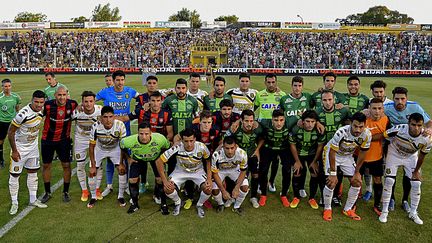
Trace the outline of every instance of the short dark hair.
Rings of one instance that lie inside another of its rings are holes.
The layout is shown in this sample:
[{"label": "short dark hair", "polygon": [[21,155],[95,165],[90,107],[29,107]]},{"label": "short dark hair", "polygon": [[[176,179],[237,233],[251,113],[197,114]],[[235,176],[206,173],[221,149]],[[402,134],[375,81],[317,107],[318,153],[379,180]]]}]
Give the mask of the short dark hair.
[{"label": "short dark hair", "polygon": [[101,115],[103,115],[107,113],[113,113],[114,115],[114,111],[113,107],[109,106],[103,106],[101,110]]},{"label": "short dark hair", "polygon": [[353,120],[360,122],[366,122],[366,115],[361,112],[356,112],[351,118],[352,121],[355,121]]},{"label": "short dark hair", "polygon": [[253,116],[255,119],[255,114],[252,110],[246,109],[248,110],[243,110],[240,116],[242,120],[243,119],[244,119],[245,116]]},{"label": "short dark hair", "polygon": [[204,119],[205,118],[212,118],[212,113],[208,110],[203,110],[200,114],[200,120]]},{"label": "short dark hair", "polygon": [[323,81],[325,81],[326,77],[330,77],[328,76],[333,77],[334,77],[335,80],[335,82],[337,77],[335,73],[330,71],[330,72],[325,73],[323,76]]},{"label": "short dark hair", "polygon": [[156,80],[158,83],[158,78],[155,76],[151,75],[147,77],[146,80],[147,81],[152,80]]},{"label": "short dark hair", "polygon": [[45,77],[50,76],[54,78],[55,78],[55,74],[52,72],[46,72],[44,75]]},{"label": "short dark hair", "polygon": [[354,80],[358,80],[360,84],[360,78],[359,77],[355,75],[353,75],[349,76],[349,78],[347,80],[347,84],[349,84],[349,81]]},{"label": "short dark hair", "polygon": [[112,74],[109,73],[105,75],[104,78],[111,77],[112,77]]},{"label": "short dark hair", "polygon": [[195,131],[191,128],[187,128],[183,130],[180,133],[181,138],[193,136],[195,137]]},{"label": "short dark hair", "polygon": [[234,136],[226,136],[228,137],[224,137],[223,142],[223,144],[237,144],[236,142],[236,138],[235,140]]},{"label": "short dark hair", "polygon": [[386,84],[384,81],[380,80],[378,80],[374,81],[370,86],[370,89],[373,90],[375,88],[383,88],[385,89],[387,85]]},{"label": "short dark hair", "polygon": [[152,92],[149,97],[151,100],[151,97],[162,97],[162,94],[158,91],[154,91],[156,92]]},{"label": "short dark hair", "polygon": [[3,79],[1,83],[2,83],[2,85],[6,83],[12,83],[12,81],[10,79],[6,78],[7,79]]},{"label": "short dark hair", "polygon": [[32,97],[33,98],[46,98],[46,94],[42,91],[41,90],[37,90],[33,92]]},{"label": "short dark hair", "polygon": [[270,73],[265,76],[265,80],[267,80],[267,78],[275,78],[275,80],[277,80],[277,76],[273,73]]},{"label": "short dark hair", "polygon": [[381,103],[382,105],[383,101],[379,98],[372,98],[369,103],[370,106],[372,103]]},{"label": "short dark hair", "polygon": [[189,79],[190,78],[196,77],[195,78],[197,77],[200,78],[201,77],[200,74],[196,73],[192,73],[189,75]]},{"label": "short dark hair", "polygon": [[313,119],[318,121],[319,119],[319,117],[316,111],[314,110],[307,110],[304,112],[303,113],[301,117],[301,120],[304,120],[308,118]]},{"label": "short dark hair", "polygon": [[323,94],[327,93],[331,93],[334,98],[334,92],[328,89],[323,89],[321,92],[321,98]]},{"label": "short dark hair", "polygon": [[412,121],[418,122],[423,121],[424,123],[424,119],[423,115],[422,115],[419,113],[413,113],[409,116],[408,123]]},{"label": "short dark hair", "polygon": [[392,91],[392,92],[394,98],[395,94],[405,94],[407,97],[408,91],[405,87],[395,87]]},{"label": "short dark hair", "polygon": [[149,122],[148,121],[145,121],[141,122],[138,126],[138,131],[139,129],[143,129],[147,128],[151,129],[151,126]]},{"label": "short dark hair", "polygon": [[120,70],[116,70],[116,71],[112,73],[112,77],[114,81],[117,76],[123,77],[126,77],[126,73],[125,75],[124,71]]},{"label": "short dark hair", "polygon": [[216,78],[215,76],[214,83],[216,83],[216,81],[222,81],[225,85],[226,82],[225,78],[220,76],[217,76]]},{"label": "short dark hair", "polygon": [[246,73],[247,72],[243,72],[239,74],[239,80],[242,78],[246,78],[250,79],[250,74]]},{"label": "short dark hair", "polygon": [[231,101],[233,100],[228,99],[224,99],[220,101],[219,106],[221,110],[224,106],[227,106],[233,108],[234,106],[233,102]]},{"label": "short dark hair", "polygon": [[91,91],[83,91],[83,93],[81,95],[82,99],[86,98],[84,97],[93,96],[95,99],[96,95],[97,94],[95,94]]},{"label": "short dark hair", "polygon": [[187,86],[187,81],[185,79],[181,78],[180,78],[176,80],[176,82],[175,86],[180,85],[178,84],[183,84]]},{"label": "short dark hair", "polygon": [[276,110],[273,110],[272,114],[272,118],[283,116],[284,116],[284,114],[283,110],[279,109],[274,109]]},{"label": "short dark hair", "polygon": [[294,82],[301,83],[303,84],[304,80],[302,76],[294,76],[292,79],[292,80],[291,84],[296,83]]}]

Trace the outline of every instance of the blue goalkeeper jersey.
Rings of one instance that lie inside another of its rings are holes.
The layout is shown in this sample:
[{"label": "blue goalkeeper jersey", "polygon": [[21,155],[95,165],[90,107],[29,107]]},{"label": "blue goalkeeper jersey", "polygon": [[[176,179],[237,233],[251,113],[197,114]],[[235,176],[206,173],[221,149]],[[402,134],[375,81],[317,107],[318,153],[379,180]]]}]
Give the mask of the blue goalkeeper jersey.
[{"label": "blue goalkeeper jersey", "polygon": [[416,113],[420,113],[424,118],[424,123],[427,123],[430,119],[429,115],[428,115],[418,103],[410,101],[407,101],[405,110],[400,111],[396,110],[394,102],[390,102],[384,105],[384,110],[390,121],[393,126],[401,124],[408,124],[408,119],[411,114]]},{"label": "blue goalkeeper jersey", "polygon": [[[103,100],[105,106],[109,106],[113,107],[115,116],[127,116],[130,112],[130,104],[131,100],[135,98],[139,94],[133,88],[125,86],[121,92],[116,92],[113,87],[108,87],[103,89],[98,92],[96,96],[96,100]],[[130,123],[129,121],[125,123],[127,135],[131,135],[130,127]]]}]

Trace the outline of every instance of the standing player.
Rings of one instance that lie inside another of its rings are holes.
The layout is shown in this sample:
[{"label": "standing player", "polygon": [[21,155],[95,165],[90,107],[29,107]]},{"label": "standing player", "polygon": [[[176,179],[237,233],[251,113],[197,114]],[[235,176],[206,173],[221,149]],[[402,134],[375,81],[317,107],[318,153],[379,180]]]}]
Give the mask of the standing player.
[{"label": "standing player", "polygon": [[147,92],[144,93],[137,96],[136,101],[136,109],[140,108],[144,109],[147,108],[146,110],[148,109],[148,105],[146,105],[150,100],[150,95],[155,92],[158,91],[158,78],[155,76],[151,75],[146,78],[146,84]]},{"label": "standing player", "polygon": [[243,111],[240,117],[240,123],[237,127],[233,125],[226,133],[225,136],[232,136],[235,138],[236,142],[240,148],[246,151],[248,156],[248,172],[251,173],[251,196],[250,201],[254,208],[258,208],[259,206],[257,193],[259,181],[259,171],[258,166],[260,159],[260,154],[259,150],[256,145],[264,140],[264,132],[262,127],[259,123],[255,121],[255,113],[251,110],[248,109]]},{"label": "standing player", "polygon": [[19,106],[21,102],[20,96],[12,91],[11,79],[2,79],[2,91],[0,94],[0,152],[0,167],[4,169],[3,145],[11,122],[14,117],[19,110]]},{"label": "standing player", "polygon": [[253,110],[254,106],[255,99],[257,95],[257,90],[248,88],[250,87],[250,75],[247,73],[241,73],[239,76],[239,88],[234,88],[227,91],[227,94],[231,96],[234,104],[234,107],[233,112],[240,114],[245,110]]},{"label": "standing player", "polygon": [[41,146],[43,169],[43,174],[45,193],[41,201],[42,203],[46,203],[51,197],[51,168],[54,155],[54,152],[56,152],[63,168],[63,177],[64,181],[63,194],[63,201],[68,203],[71,199],[69,193],[70,180],[71,176],[71,168],[70,164],[71,160],[72,141],[70,137],[72,118],[72,114],[78,105],[75,100],[68,99],[68,92],[65,86],[59,86],[55,94],[55,99],[53,100],[46,101],[44,105],[43,115],[45,116],[44,127],[42,135]]},{"label": "standing player", "polygon": [[179,78],[176,82],[175,89],[176,95],[169,96],[163,101],[162,105],[162,109],[168,110],[171,112],[173,119],[173,128],[174,134],[177,134],[183,130],[192,126],[192,122],[197,114],[198,110],[198,103],[196,99],[191,96],[187,94],[187,83],[185,79]]},{"label": "standing player", "polygon": [[[331,203],[333,195],[333,191],[338,181],[337,174],[337,170],[340,169],[345,177],[349,178],[351,186],[348,193],[347,201],[343,210],[343,214],[354,220],[361,220],[360,216],[358,216],[353,208],[359,194],[361,185],[361,177],[359,172],[364,160],[366,153],[370,146],[371,138],[371,134],[369,130],[365,128],[366,117],[362,112],[357,112],[352,117],[352,121],[351,125],[347,125],[338,129],[334,136],[327,144],[324,149],[325,173],[327,177],[327,182],[323,192],[324,198],[324,206],[323,219],[326,221],[332,221],[332,212]],[[357,161],[354,161],[353,155],[356,149],[360,150]]]},{"label": "standing player", "polygon": [[[390,121],[393,126],[404,124],[408,124],[408,117],[414,113],[418,113],[422,115],[424,120],[425,128],[430,135],[431,133],[432,125],[432,121],[430,117],[418,103],[410,101],[408,101],[408,90],[403,87],[395,87],[392,92],[393,96],[393,102],[388,104],[384,105],[384,110]],[[408,199],[411,189],[411,185],[409,175],[405,174],[403,178],[403,189],[402,206],[405,211],[409,214],[409,206]],[[392,202],[393,206],[394,209],[394,202]]]},{"label": "standing player", "polygon": [[[390,123],[388,117],[384,113],[383,101],[379,98],[373,98],[369,104],[369,109],[370,117],[367,118],[366,122],[366,126],[370,131],[372,135],[372,141],[370,145],[370,148],[367,153],[361,170],[361,174],[365,175],[366,169],[373,178],[374,204],[374,212],[380,216],[381,212],[380,205],[383,187],[382,184],[383,168],[384,164],[383,153],[383,145],[382,134],[390,127]],[[370,199],[372,190],[366,192],[363,198],[367,197]],[[366,182],[366,176],[365,179]]]},{"label": "standing player", "polygon": [[258,121],[265,126],[271,126],[272,118],[272,112],[280,107],[280,102],[282,97],[286,95],[286,93],[279,90],[277,83],[277,76],[273,74],[267,74],[265,77],[265,83],[266,89],[262,90],[258,92],[254,104],[254,110],[257,110]]},{"label": "standing player", "polygon": [[348,107],[351,113],[353,114],[356,112],[361,111],[367,108],[368,108],[369,98],[363,94],[359,93],[360,85],[360,78],[354,75],[350,76],[347,80],[347,85],[348,93],[345,93],[345,99],[343,104],[347,107]]},{"label": "standing player", "polygon": [[19,178],[22,172],[23,168],[27,168],[27,186],[29,190],[30,200],[30,205],[41,208],[45,208],[48,206],[38,201],[37,196],[38,182],[37,171],[40,167],[39,160],[38,137],[42,122],[42,111],[45,100],[45,95],[43,91],[37,90],[32,94],[32,102],[21,109],[12,121],[8,133],[8,137],[11,148],[11,158],[9,183],[9,187],[12,203],[9,213],[12,215],[16,214],[18,210],[18,202]]},{"label": "standing player", "polygon": [[[77,177],[82,191],[81,196],[82,201],[88,201],[89,192],[87,186],[86,169],[85,169],[87,162],[87,152],[91,136],[90,132],[93,124],[98,120],[101,114],[101,106],[95,104],[95,94],[91,91],[84,91],[81,96],[82,98],[82,111],[79,111],[79,109],[75,109],[72,115],[72,118],[75,122],[75,130],[73,151],[74,157],[77,162]],[[99,188],[97,188],[97,196],[100,201],[102,198]]]},{"label": "standing player", "polygon": [[290,186],[291,177],[292,157],[289,150],[289,131],[290,129],[287,125],[283,110],[277,109],[272,112],[272,118],[270,127],[265,127],[265,140],[259,144],[257,149],[261,149],[260,154],[259,175],[261,194],[259,202],[259,206],[266,206],[267,196],[268,173],[271,163],[278,163],[280,157],[282,168],[282,189],[280,198],[284,207],[289,207],[289,201],[287,197],[288,190]]},{"label": "standing player", "polygon": [[418,215],[417,210],[420,201],[421,189],[421,174],[420,170],[425,158],[426,154],[430,152],[432,142],[430,136],[426,136],[422,135],[424,123],[424,117],[419,113],[414,113],[409,116],[408,124],[397,125],[384,132],[384,137],[389,139],[390,143],[386,157],[384,190],[382,199],[383,201],[383,207],[382,212],[379,218],[379,222],[386,223],[387,221],[389,204],[395,177],[396,177],[398,167],[403,166],[405,173],[409,178],[412,189],[411,192],[411,201],[409,214],[409,218],[413,220],[417,224],[423,224],[423,222]]},{"label": "standing player", "polygon": [[[223,198],[228,201],[232,196],[235,200],[233,211],[241,216],[243,213],[241,206],[248,192],[248,181],[246,176],[247,166],[247,155],[245,151],[237,146],[235,139],[232,137],[225,137],[224,139],[222,148],[213,153],[212,158],[211,168],[214,180],[212,193],[218,205],[217,212],[222,212],[224,208]],[[235,186],[231,194],[224,188],[223,182],[227,176],[229,178],[235,182]]]},{"label": "standing player", "polygon": [[392,102],[392,100],[388,98],[385,94],[386,84],[384,81],[380,80],[375,80],[370,86],[371,91],[372,95],[374,98],[378,98],[382,100],[384,105],[385,105],[388,103]]},{"label": "standing player", "polygon": [[201,78],[200,74],[196,73],[193,73],[189,75],[189,88],[187,92],[187,94],[193,97],[197,100],[198,104],[198,112],[201,112],[204,108],[204,97],[208,95],[208,94],[206,91],[199,89],[200,85]]},{"label": "standing player", "polygon": [[[160,203],[161,203],[161,212],[165,215],[169,213],[166,202],[166,198],[163,191],[163,185],[156,166],[155,161],[165,150],[169,149],[170,145],[169,141],[165,137],[165,136],[159,133],[152,133],[151,126],[148,122],[139,123],[138,130],[138,134],[132,135],[121,140],[120,145],[123,154],[128,160],[128,164],[130,165],[129,174],[129,185],[132,203],[128,211],[129,214],[136,212],[139,208],[138,202],[139,188],[138,184],[139,182],[139,177],[144,169],[148,169],[146,163],[150,163],[151,167],[152,167],[156,182],[154,192],[154,199]],[[131,150],[131,155],[129,155],[127,150]]]},{"label": "standing player", "polygon": [[111,74],[107,74],[104,76],[104,80],[107,87],[112,87],[114,84],[113,79]]},{"label": "standing player", "polygon": [[233,109],[234,105],[231,99],[223,99],[219,104],[220,110],[213,113],[213,122],[214,124],[220,131],[221,136],[223,136],[229,129],[233,123],[240,119],[240,115],[236,113],[233,112]]},{"label": "standing player", "polygon": [[44,89],[45,95],[46,93],[47,100],[51,100],[55,99],[55,93],[58,87],[63,86],[67,89],[67,87],[63,84],[59,83],[56,79],[55,74],[51,72],[47,72],[46,74],[45,72],[45,78],[48,84],[48,86]]},{"label": "standing player", "polygon": [[309,187],[310,191],[308,204],[314,209],[318,209],[318,205],[315,199],[315,196],[318,188],[320,171],[320,167],[319,163],[325,142],[325,136],[319,133],[316,127],[316,124],[318,120],[318,114],[313,110],[308,110],[302,113],[301,119],[303,126],[302,128],[295,126],[291,131],[289,139],[291,152],[295,161],[294,166],[293,183],[294,198],[289,206],[295,209],[300,201],[300,190],[305,187],[301,178],[306,178],[307,168],[309,169],[310,175]]},{"label": "standing player", "polygon": [[[163,183],[165,192],[168,197],[174,201],[175,206],[173,211],[173,215],[176,216],[180,213],[181,201],[177,191],[187,180],[191,180],[202,190],[197,205],[197,212],[199,217],[202,218],[206,215],[203,206],[204,202],[210,197],[212,186],[210,155],[209,151],[203,143],[195,141],[195,133],[191,128],[187,128],[179,133],[182,139],[181,143],[164,152],[156,161],[158,171]],[[164,165],[172,156],[175,156],[177,162],[174,171],[169,175],[169,179],[165,176]],[[205,163],[207,167],[203,167]]]},{"label": "standing player", "polygon": [[328,72],[323,75],[323,81],[324,87],[322,88],[318,91],[312,94],[311,105],[311,107],[320,108],[322,107],[322,92],[325,90],[331,91],[334,95],[334,102],[335,104],[339,104],[344,103],[345,98],[344,94],[341,93],[334,90],[334,88],[336,81],[336,74],[332,72]]},{"label": "standing player", "polygon": [[95,204],[97,198],[96,189],[101,187],[102,173],[103,171],[101,167],[102,161],[108,157],[117,168],[119,176],[119,183],[118,202],[121,207],[126,207],[126,202],[123,195],[127,185],[127,177],[125,169],[125,165],[122,158],[119,144],[121,139],[126,136],[126,129],[123,122],[114,119],[114,109],[108,105],[101,108],[101,116],[99,121],[95,122],[92,126],[90,134],[89,151],[91,166],[89,176],[89,185],[91,192],[92,199],[90,201],[87,205],[88,208],[92,208]]},{"label": "standing player", "polygon": [[[105,88],[99,91],[96,96],[96,101],[103,100],[104,106],[109,106],[113,107],[115,116],[125,116],[130,113],[130,103],[132,99],[136,98],[139,94],[132,88],[125,85],[125,78],[126,76],[124,72],[120,70],[113,72],[112,77],[114,84],[113,86]],[[113,191],[112,185],[113,181],[114,169],[114,165],[108,159],[106,167],[106,177],[107,186],[102,193],[103,198]],[[127,135],[130,135],[130,122],[125,122],[125,124]]]},{"label": "standing player", "polygon": [[219,105],[222,100],[227,99],[232,100],[231,96],[227,94],[225,94],[225,85],[226,83],[225,78],[221,77],[222,76],[217,76],[214,81],[214,85],[213,87],[214,91],[204,97],[204,109],[209,110],[213,113],[220,110],[220,106]]}]

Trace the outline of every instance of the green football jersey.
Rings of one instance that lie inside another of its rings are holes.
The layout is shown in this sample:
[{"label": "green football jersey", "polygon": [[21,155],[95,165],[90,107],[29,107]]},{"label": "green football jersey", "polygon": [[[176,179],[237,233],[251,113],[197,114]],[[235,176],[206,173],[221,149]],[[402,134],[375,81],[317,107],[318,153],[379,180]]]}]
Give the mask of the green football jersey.
[{"label": "green football jersey", "polygon": [[326,137],[318,132],[316,128],[311,131],[307,131],[303,128],[301,128],[297,126],[295,126],[289,136],[289,142],[296,145],[297,151],[299,156],[308,156],[315,155],[317,151],[318,144],[322,144],[326,142]]},{"label": "green football jersey", "polygon": [[136,160],[148,162],[155,161],[165,150],[169,149],[170,145],[169,141],[162,134],[156,133],[152,133],[150,142],[146,144],[141,143],[138,139],[138,134],[133,135],[123,138],[120,142],[120,149],[131,150],[131,158]]},{"label": "green football jersey", "polygon": [[247,133],[243,131],[241,121],[239,125],[239,126],[235,133],[233,133],[230,128],[227,132],[226,131],[225,137],[230,136],[234,136],[235,139],[237,143],[240,148],[246,151],[249,157],[253,155],[257,146],[257,143],[258,139],[263,137],[264,135],[263,127],[262,127],[260,123],[257,128],[252,131],[252,133]]},{"label": "green football jersey", "polygon": [[53,87],[49,85],[44,89],[44,93],[46,94],[48,100],[56,99],[54,95],[58,87],[62,86],[66,88],[67,90],[67,87],[65,85],[58,82],[56,86]]},{"label": "green football jersey", "polygon": [[356,96],[352,96],[348,93],[345,93],[345,100],[343,104],[348,107],[352,115],[353,114],[368,108],[369,102],[369,98],[363,94],[359,94]]},{"label": "green football jersey", "polygon": [[297,116],[298,120],[300,118],[304,111],[310,109],[311,95],[308,93],[302,93],[301,97],[297,98],[295,98],[290,94],[287,95],[282,97],[280,103],[280,108],[284,110],[286,118],[293,116]]},{"label": "green football jersey", "polygon": [[272,93],[268,92],[265,88],[264,90],[259,91],[255,100],[254,106],[256,107],[257,111],[257,115],[258,121],[264,120],[267,119],[272,119],[272,114],[273,110],[281,108],[280,107],[280,99],[287,94],[283,91],[280,91]]},{"label": "green football jersey", "polygon": [[164,100],[162,104],[162,109],[166,109],[171,111],[173,120],[173,126],[174,134],[177,134],[187,128],[192,127],[192,122],[198,110],[198,103],[196,99],[189,95],[188,94],[184,100],[177,99],[177,95],[171,95]]},{"label": "green football jersey", "polygon": [[222,100],[224,99],[228,99],[232,101],[232,99],[230,95],[224,94],[223,97],[219,98],[215,97],[214,98],[210,98],[209,95],[205,96],[204,99],[204,109],[206,109],[212,112],[219,111],[220,109],[219,105]]},{"label": "green football jersey", "polygon": [[[315,110],[322,107],[321,96],[322,95],[320,91],[316,91],[318,92],[313,93],[311,98],[310,107],[314,107],[315,109]],[[342,105],[345,101],[345,95],[342,93],[335,91],[334,92],[334,99],[335,99],[334,103],[337,104],[342,103]]]},{"label": "green football jersey", "polygon": [[265,132],[265,142],[264,146],[273,150],[278,150],[289,149],[289,130],[286,124],[281,130],[275,130],[273,126],[271,125],[268,127],[266,127]]},{"label": "green football jersey", "polygon": [[344,122],[349,119],[351,115],[348,108],[344,107],[341,109],[337,109],[335,108],[332,112],[328,112],[326,111],[322,108],[317,109],[317,111],[319,118],[320,123],[325,126],[325,130],[326,142],[330,141],[334,135],[337,130],[341,127],[345,125]]},{"label": "green football jersey", "polygon": [[11,94],[7,96],[2,92],[0,94],[0,122],[4,122],[7,123],[11,122],[16,115],[16,106],[20,104],[21,104],[21,99],[19,95],[13,92],[11,92]]}]

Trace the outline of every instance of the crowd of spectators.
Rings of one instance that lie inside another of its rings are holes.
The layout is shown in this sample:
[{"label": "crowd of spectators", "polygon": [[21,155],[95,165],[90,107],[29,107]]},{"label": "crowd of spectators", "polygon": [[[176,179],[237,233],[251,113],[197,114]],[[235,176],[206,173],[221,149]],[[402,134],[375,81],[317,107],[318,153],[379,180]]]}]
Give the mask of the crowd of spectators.
[{"label": "crowd of spectators", "polygon": [[10,37],[13,42],[12,48],[2,47],[1,52],[1,65],[5,67],[184,67],[190,67],[191,47],[199,45],[219,45],[227,47],[227,63],[221,67],[286,68],[328,68],[373,69],[409,69],[411,64],[411,69],[432,69],[432,35],[420,33],[402,33],[398,34],[380,33],[305,32],[265,32],[257,30],[231,30],[227,29],[216,31],[187,30],[146,32],[135,31],[112,32],[108,31],[90,32],[70,32],[60,33],[39,31],[14,33]]}]

